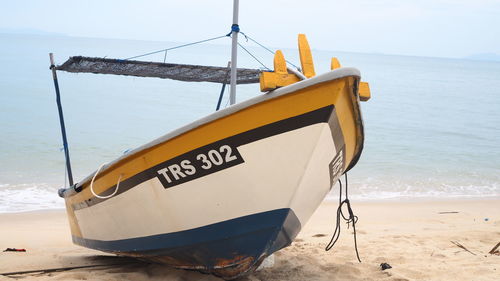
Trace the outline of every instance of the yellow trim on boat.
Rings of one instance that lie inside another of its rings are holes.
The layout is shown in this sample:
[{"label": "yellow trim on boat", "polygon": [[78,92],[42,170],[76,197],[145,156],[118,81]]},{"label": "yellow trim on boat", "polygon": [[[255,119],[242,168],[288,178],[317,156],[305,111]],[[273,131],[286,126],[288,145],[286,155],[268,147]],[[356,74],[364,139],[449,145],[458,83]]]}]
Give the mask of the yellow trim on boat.
[{"label": "yellow trim on boat", "polygon": [[76,219],[75,212],[74,212],[72,204],[70,200],[66,199],[65,201],[67,217],[68,217],[69,224],[72,235],[79,237],[83,237],[82,236],[81,230],[78,224],[78,220]]},{"label": "yellow trim on boat", "polygon": [[[208,123],[158,145],[140,152],[114,165],[115,167],[104,172],[95,179],[94,189],[98,194],[115,185],[120,173],[124,173],[122,181],[140,172],[174,157],[210,143],[262,126],[311,111],[331,104],[335,105],[344,135],[345,141],[348,145],[352,143],[349,137],[354,129],[353,107],[349,98],[350,94],[344,89],[345,83],[354,84],[354,77],[345,78],[314,86],[310,88],[300,90],[295,93],[253,105],[243,110]],[[91,198],[91,193],[86,184],[81,192],[69,198],[75,203]],[[349,158],[353,151],[346,151]]]}]

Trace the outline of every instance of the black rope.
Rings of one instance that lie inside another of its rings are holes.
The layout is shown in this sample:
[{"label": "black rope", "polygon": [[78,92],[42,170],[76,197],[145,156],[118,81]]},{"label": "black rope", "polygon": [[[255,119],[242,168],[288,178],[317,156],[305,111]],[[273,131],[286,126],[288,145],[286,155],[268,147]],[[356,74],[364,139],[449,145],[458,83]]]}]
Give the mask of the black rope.
[{"label": "black rope", "polygon": [[[342,200],[342,183],[340,179],[338,180],[340,187],[339,201],[339,205],[337,210],[336,223],[334,232],[330,241],[326,247],[325,246],[325,251],[329,251],[336,243],[340,237],[341,227],[340,222],[341,224],[341,218],[345,220],[349,229],[349,225],[352,224],[354,241],[356,255],[359,262],[361,262],[357,246],[357,240],[356,229],[355,225],[358,221],[358,217],[354,214],[349,201],[348,196],[348,186],[347,173],[345,173],[345,190],[346,194],[344,200]],[[344,203],[347,207],[348,213],[349,215],[346,217],[343,212],[342,209]]]},{"label": "black rope", "polygon": [[[275,53],[275,52],[258,42],[249,36],[244,33],[245,32],[239,32],[243,35],[248,39],[255,43],[261,47],[274,55]],[[285,61],[293,66],[298,69],[300,69],[300,68],[291,62],[285,59]]]},{"label": "black rope", "polygon": [[[47,274],[45,273],[59,272],[71,270],[75,269],[79,269],[97,267],[114,266],[121,265],[125,265],[133,263],[134,262],[120,262],[122,263],[117,263],[89,265],[77,266],[63,267],[57,268],[39,269],[24,271],[8,272],[0,273],[0,275],[9,277],[12,275],[21,275],[34,273]],[[13,278],[19,278],[17,277],[10,277]]]},{"label": "black rope", "polygon": [[169,48],[151,52],[140,55],[135,56],[124,59],[124,60],[128,60],[137,58],[154,54],[163,52],[167,52],[167,51],[180,48],[189,46],[206,42],[222,38],[226,37],[226,35],[222,35],[222,36],[215,37],[203,40],[185,44],[176,46]]},{"label": "black rope", "polygon": [[242,45],[239,43],[237,44],[244,50],[253,58],[265,68],[270,71],[270,69],[265,65],[256,57]]}]

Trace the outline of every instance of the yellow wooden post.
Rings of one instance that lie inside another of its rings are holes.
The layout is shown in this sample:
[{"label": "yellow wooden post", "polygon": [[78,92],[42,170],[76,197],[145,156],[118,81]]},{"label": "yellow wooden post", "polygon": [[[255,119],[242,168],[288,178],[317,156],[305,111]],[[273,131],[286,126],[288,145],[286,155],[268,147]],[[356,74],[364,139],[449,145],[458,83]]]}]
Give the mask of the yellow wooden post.
[{"label": "yellow wooden post", "polygon": [[341,65],[339,61],[336,57],[332,57],[331,60],[331,70],[337,69],[341,67]]},{"label": "yellow wooden post", "polygon": [[366,82],[361,82],[359,83],[359,87],[358,94],[359,92],[360,101],[368,101],[371,97],[371,92],[369,86],[370,85]]},{"label": "yellow wooden post", "polygon": [[280,87],[286,86],[300,81],[300,79],[294,74],[289,74],[287,68],[286,61],[283,54],[281,50],[277,50],[275,54],[274,59],[274,72],[261,72],[260,77],[260,87],[262,92],[270,91]]},{"label": "yellow wooden post", "polygon": [[277,50],[274,57],[274,72],[278,74],[288,74],[286,62],[283,54],[281,50]]},{"label": "yellow wooden post", "polygon": [[303,74],[308,78],[315,76],[314,64],[311,51],[306,37],[305,34],[299,34],[298,37],[298,44],[302,70]]}]

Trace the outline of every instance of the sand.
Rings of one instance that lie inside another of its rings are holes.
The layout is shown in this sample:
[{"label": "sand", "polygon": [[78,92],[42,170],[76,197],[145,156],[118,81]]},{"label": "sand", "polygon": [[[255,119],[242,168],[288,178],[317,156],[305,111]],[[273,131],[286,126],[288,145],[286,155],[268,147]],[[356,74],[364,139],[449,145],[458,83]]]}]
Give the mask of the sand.
[{"label": "sand", "polygon": [[[353,202],[353,209],[359,217],[357,227],[359,251],[363,263],[357,263],[351,233],[343,223],[341,237],[336,246],[329,252],[323,251],[332,234],[337,204],[332,202],[323,203],[292,245],[274,254],[274,266],[263,269],[239,280],[251,281],[264,280],[500,280],[500,256],[487,253],[500,241],[500,199],[476,200],[424,201],[408,202]],[[21,213],[0,214],[0,246],[2,250],[8,247],[27,248],[27,253],[0,252],[0,273],[27,270],[96,264],[110,264],[127,262],[125,264],[41,274],[22,275],[22,280],[190,280],[222,280],[216,277],[195,272],[174,269],[159,265],[141,263],[72,245],[64,210]],[[390,264],[393,268],[382,271],[379,265],[384,262]],[[464,246],[469,252],[455,245],[452,241]],[[0,276],[0,280],[13,280],[8,277]]]}]

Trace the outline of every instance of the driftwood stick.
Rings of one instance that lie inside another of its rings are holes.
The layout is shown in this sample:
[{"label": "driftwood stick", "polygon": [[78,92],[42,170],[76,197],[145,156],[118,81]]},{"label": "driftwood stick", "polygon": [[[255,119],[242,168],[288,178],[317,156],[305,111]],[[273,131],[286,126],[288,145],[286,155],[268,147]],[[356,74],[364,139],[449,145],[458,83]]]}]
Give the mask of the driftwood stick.
[{"label": "driftwood stick", "polygon": [[121,262],[123,263],[108,264],[104,264],[88,265],[81,266],[63,267],[57,268],[41,269],[24,271],[10,272],[0,273],[0,275],[6,276],[13,275],[18,275],[34,273],[49,273],[53,272],[66,271],[76,269],[89,268],[93,267],[112,266],[120,265],[129,264],[125,262]]},{"label": "driftwood stick", "polygon": [[476,254],[467,249],[467,248],[458,242],[454,241],[449,241],[458,247],[474,255],[476,255]]},{"label": "driftwood stick", "polygon": [[489,254],[493,254],[500,255],[500,251],[498,250],[497,250],[500,246],[500,242],[498,242],[489,252]]},{"label": "driftwood stick", "polygon": [[455,214],[460,212],[457,211],[446,211],[442,212],[437,213],[439,214]]}]

